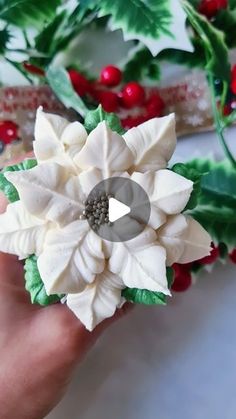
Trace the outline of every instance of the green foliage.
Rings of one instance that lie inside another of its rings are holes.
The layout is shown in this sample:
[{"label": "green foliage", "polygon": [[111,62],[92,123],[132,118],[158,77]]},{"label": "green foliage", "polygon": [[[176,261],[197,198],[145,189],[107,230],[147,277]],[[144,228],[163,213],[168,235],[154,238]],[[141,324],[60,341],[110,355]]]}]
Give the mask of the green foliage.
[{"label": "green foliage", "polygon": [[192,167],[182,163],[176,163],[171,169],[171,170],[180,175],[190,180],[194,183],[193,190],[191,194],[190,199],[185,209],[186,210],[194,209],[197,206],[198,202],[201,192],[201,185],[202,173],[200,172],[196,169]]},{"label": "green foliage", "polygon": [[230,49],[236,46],[236,7],[232,10],[228,9],[223,9],[218,12],[214,20],[214,26],[221,30],[225,33],[225,37],[226,43]]},{"label": "green foliage", "polygon": [[187,163],[187,166],[197,170],[203,174],[201,182],[201,192],[198,200],[198,204],[196,208],[187,212],[203,225],[212,237],[214,242],[218,243],[222,242],[231,249],[231,248],[236,247],[236,237],[235,233],[236,229],[236,171],[227,161],[217,162],[206,159],[196,159]]},{"label": "green foliage", "polygon": [[[128,301],[130,301],[134,303],[148,305],[166,305],[167,299],[166,295],[162,293],[154,292],[146,290],[143,290],[135,288],[127,288],[122,291],[122,296]],[[167,268],[167,278],[169,289],[173,283],[174,277],[174,273],[173,268]]]},{"label": "green foliage", "polygon": [[64,68],[60,67],[54,67],[50,66],[46,74],[47,79],[49,84],[54,92],[64,105],[68,108],[72,108],[76,111],[82,116],[85,116],[88,110],[84,103],[78,94],[74,90],[67,72]]},{"label": "green foliage", "polygon": [[228,55],[228,50],[224,38],[224,34],[213,26],[204,16],[196,12],[192,6],[187,1],[183,1],[183,6],[187,14],[190,23],[201,39],[203,43],[205,49],[206,63],[206,69],[214,76],[222,80],[229,81],[230,79],[230,65]]},{"label": "green foliage", "polygon": [[14,202],[20,199],[17,191],[13,184],[8,181],[4,175],[4,173],[9,172],[24,170],[28,170],[36,166],[38,162],[34,159],[28,159],[21,162],[21,163],[4,168],[0,174],[0,189],[4,194],[8,200],[10,202]]},{"label": "green foliage", "polygon": [[8,43],[11,38],[11,35],[7,27],[3,28],[5,29],[0,30],[0,54],[4,54],[5,50],[6,50],[7,46]]},{"label": "green foliage", "polygon": [[146,47],[134,52],[127,63],[125,65],[123,69],[123,78],[125,82],[134,81],[141,81],[146,78],[154,80],[160,80],[160,67],[158,61],[153,57],[151,53]]},{"label": "green foliage", "polygon": [[39,27],[46,22],[50,21],[56,13],[56,8],[61,4],[61,0],[39,0],[0,0],[0,18],[19,27],[24,28],[30,26],[38,28]]},{"label": "green foliage", "polygon": [[26,283],[25,286],[26,290],[30,293],[31,301],[34,305],[36,303],[40,305],[45,306],[58,302],[59,302],[62,296],[56,295],[52,295],[48,296],[47,294],[37,266],[37,258],[34,254],[26,259],[24,267],[25,271],[25,279]]},{"label": "green foliage", "polygon": [[160,61],[166,61],[186,66],[190,68],[204,68],[206,62],[203,41],[199,38],[191,38],[191,42],[194,48],[194,52],[190,52],[174,49],[167,49],[160,52],[156,59]]},{"label": "green foliage", "polygon": [[84,125],[87,131],[90,132],[94,129],[95,129],[99,122],[105,121],[112,130],[120,134],[122,134],[126,131],[121,127],[120,121],[116,114],[112,113],[108,113],[104,111],[101,105],[100,105],[94,110],[90,111],[87,113],[85,118]]}]

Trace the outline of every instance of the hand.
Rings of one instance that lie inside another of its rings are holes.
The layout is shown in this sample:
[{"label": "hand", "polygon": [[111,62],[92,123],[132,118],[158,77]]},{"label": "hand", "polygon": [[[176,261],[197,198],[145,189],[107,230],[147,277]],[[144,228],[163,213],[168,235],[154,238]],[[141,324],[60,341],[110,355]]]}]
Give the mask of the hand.
[{"label": "hand", "polygon": [[[129,310],[130,305],[126,305],[117,312],[113,319],[106,320],[91,333],[87,331],[66,305],[57,304],[44,308],[31,304],[29,296],[24,287],[24,277],[23,264],[14,256],[0,253],[0,356],[1,360],[0,373],[0,393],[1,419],[41,419],[53,409],[63,396],[76,366],[91,347],[104,329],[111,323]],[[0,213],[6,210],[6,200],[1,195],[0,200]]]}]

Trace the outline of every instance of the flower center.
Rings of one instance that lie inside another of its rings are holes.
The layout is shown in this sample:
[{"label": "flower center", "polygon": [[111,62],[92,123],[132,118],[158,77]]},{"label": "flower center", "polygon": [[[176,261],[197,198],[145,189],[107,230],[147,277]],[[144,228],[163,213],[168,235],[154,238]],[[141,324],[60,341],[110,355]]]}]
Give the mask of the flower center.
[{"label": "flower center", "polygon": [[99,196],[95,196],[94,198],[89,197],[85,202],[85,208],[80,218],[84,220],[87,219],[92,229],[98,229],[102,224],[106,224],[110,225],[109,218],[109,199],[113,196],[109,194],[103,194]]}]

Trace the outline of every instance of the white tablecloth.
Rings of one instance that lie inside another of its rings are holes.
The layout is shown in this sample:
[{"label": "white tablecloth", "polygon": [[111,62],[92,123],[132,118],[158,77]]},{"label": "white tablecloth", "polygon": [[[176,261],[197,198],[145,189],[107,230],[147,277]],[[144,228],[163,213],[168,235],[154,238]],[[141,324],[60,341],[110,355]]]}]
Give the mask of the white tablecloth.
[{"label": "white tablecloth", "polygon": [[[229,263],[227,266],[218,265],[212,274],[204,274],[190,291],[174,296],[167,307],[137,307],[134,312],[107,331],[78,370],[67,394],[58,407],[49,415],[48,419],[202,419],[236,419],[236,272],[235,265]],[[221,151],[217,144],[216,137],[214,133],[199,135],[181,140],[178,145],[177,155],[189,157],[198,154],[205,155],[213,151],[219,157]],[[236,129],[230,131],[230,141],[236,154]]]}]

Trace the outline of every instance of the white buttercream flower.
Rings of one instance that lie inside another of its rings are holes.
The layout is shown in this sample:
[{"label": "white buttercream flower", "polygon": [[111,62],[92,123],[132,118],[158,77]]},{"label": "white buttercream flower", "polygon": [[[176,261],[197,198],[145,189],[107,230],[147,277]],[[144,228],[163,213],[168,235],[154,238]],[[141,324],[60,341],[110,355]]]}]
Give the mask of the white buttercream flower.
[{"label": "white buttercream flower", "polygon": [[[168,161],[171,157],[176,144],[174,115],[148,121],[128,131],[123,137],[112,131],[103,121],[88,135],[82,125],[78,122],[70,123],[58,116],[46,114],[39,108],[37,115],[35,133],[34,151],[39,165],[27,171],[6,172],[5,176],[16,188],[20,197],[20,201],[8,205],[6,213],[0,216],[0,250],[17,255],[23,259],[35,253],[38,258],[38,268],[48,294],[66,294],[68,306],[90,331],[104,319],[113,315],[115,311],[122,303],[121,291],[126,287],[144,289],[163,293],[169,295],[166,273],[166,266],[178,262],[189,262],[207,255],[210,251],[210,237],[197,222],[181,214],[189,199],[193,188],[192,182],[166,168]],[[82,220],[81,216],[87,196],[97,183],[112,176],[124,176],[134,180],[142,186],[149,196],[151,205],[151,214],[149,225],[134,239],[124,242],[111,243],[103,240],[90,228],[87,220]]]}]

